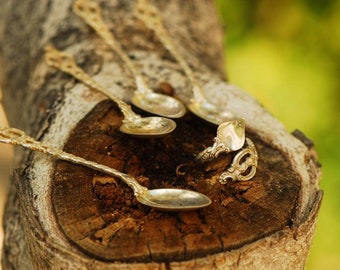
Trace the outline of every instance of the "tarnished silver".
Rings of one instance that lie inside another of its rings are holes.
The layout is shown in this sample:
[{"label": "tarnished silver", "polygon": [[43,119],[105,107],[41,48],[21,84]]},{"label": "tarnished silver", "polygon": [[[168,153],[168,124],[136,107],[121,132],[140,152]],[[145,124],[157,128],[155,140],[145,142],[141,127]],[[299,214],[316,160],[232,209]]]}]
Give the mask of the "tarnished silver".
[{"label": "tarnished silver", "polygon": [[150,4],[148,0],[137,0],[135,11],[135,15],[150,29],[154,31],[156,35],[162,43],[174,57],[182,68],[192,85],[192,98],[187,106],[190,111],[201,118],[213,124],[218,125],[226,121],[228,121],[234,118],[230,112],[223,111],[219,108],[207,100],[200,84],[197,80],[192,70],[187,62],[179,52],[170,35],[163,24],[160,12],[158,10],[154,5]]},{"label": "tarnished silver", "polygon": [[258,156],[257,151],[253,142],[248,138],[246,138],[246,147],[240,150],[234,157],[232,162],[228,169],[219,176],[219,181],[221,184],[225,184],[229,181],[246,181],[251,179],[255,176],[257,168],[258,162]]},{"label": "tarnished silver", "polygon": [[101,15],[101,10],[99,6],[96,2],[88,0],[77,0],[74,4],[74,12],[86,22],[89,26],[93,28],[112,50],[115,51],[134,75],[137,88],[131,100],[133,104],[141,109],[156,115],[172,118],[180,118],[185,114],[186,110],[185,106],[178,100],[170,96],[154,93],[149,86],[148,86],[144,77],[138,70],[127,54],[123,50],[119,42],[110,31],[107,25],[104,21]]},{"label": "tarnished silver", "polygon": [[100,92],[107,96],[117,104],[124,116],[120,130],[121,132],[132,135],[142,137],[159,137],[171,133],[176,127],[176,123],[170,119],[162,117],[142,117],[132,111],[131,106],[127,104],[108,90],[96,82],[77,65],[72,55],[65,52],[61,52],[50,46],[45,49],[45,59],[47,64],[71,75],[92,89]]},{"label": "tarnished silver", "polygon": [[120,179],[128,185],[132,189],[135,196],[138,201],[143,204],[160,210],[169,211],[186,211],[193,210],[205,207],[211,204],[211,200],[205,195],[197,192],[181,189],[168,188],[154,189],[150,190],[140,184],[131,176],[109,167],[80,157],[63,151],[35,140],[27,135],[22,131],[17,129],[0,127],[0,142],[22,146],[29,149],[51,155],[56,158],[91,168]]},{"label": "tarnished silver", "polygon": [[223,153],[229,153],[238,150],[242,148],[245,142],[245,121],[242,117],[241,119],[234,120],[226,122],[220,124],[217,131],[217,135],[214,139],[214,143],[212,146],[208,147],[201,152],[196,156],[196,160],[203,163],[206,162],[211,161],[215,159]]},{"label": "tarnished silver", "polygon": [[219,182],[222,184],[226,184],[229,180],[234,181],[246,181],[251,179],[255,176],[257,167],[258,155],[254,144],[250,139],[245,137],[245,121],[242,117],[241,119],[225,122],[218,126],[217,135],[214,139],[214,144],[211,146],[205,149],[196,156],[196,161],[203,163],[212,161],[217,158],[223,153],[227,154],[233,152],[237,151],[237,152],[227,170],[219,176]]}]

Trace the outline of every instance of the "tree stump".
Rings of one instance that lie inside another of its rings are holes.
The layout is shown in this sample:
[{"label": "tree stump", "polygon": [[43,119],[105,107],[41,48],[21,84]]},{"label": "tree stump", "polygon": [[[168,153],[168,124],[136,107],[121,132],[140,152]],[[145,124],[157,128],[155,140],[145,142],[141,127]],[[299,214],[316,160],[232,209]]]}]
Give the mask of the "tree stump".
[{"label": "tree stump", "polygon": [[[4,269],[288,269],[303,269],[311,243],[322,195],[318,185],[320,170],[311,143],[300,131],[290,135],[254,98],[223,80],[222,33],[212,1],[153,1],[162,13],[166,25],[181,51],[192,66],[210,101],[246,120],[247,136],[254,141],[259,155],[259,163],[256,175],[251,181],[220,184],[217,180],[221,170],[213,166],[201,166],[193,162],[195,155],[211,144],[216,134],[216,127],[209,125],[188,112],[183,118],[178,120],[175,132],[163,138],[143,139],[130,137],[117,131],[123,117],[115,104],[87,88],[67,75],[47,67],[44,61],[44,47],[50,44],[74,54],[78,63],[100,83],[114,91],[121,98],[129,100],[135,88],[133,77],[117,56],[72,12],[71,3],[59,0],[18,2],[2,0],[1,19],[1,81],[4,91],[4,105],[12,126],[21,128],[34,137],[67,151],[112,167],[132,175],[142,184],[151,188],[164,187],[180,187],[199,191],[209,196],[213,202],[209,207],[189,212],[160,212],[139,204],[128,187],[119,180],[107,182],[108,176],[86,168],[27,151],[17,150],[16,157],[17,168],[14,172],[5,214],[5,238],[2,264]],[[130,56],[147,77],[152,89],[173,95],[187,103],[191,95],[191,85],[176,62],[153,34],[133,16],[134,1],[103,1],[99,1],[104,11],[103,16]]]}]

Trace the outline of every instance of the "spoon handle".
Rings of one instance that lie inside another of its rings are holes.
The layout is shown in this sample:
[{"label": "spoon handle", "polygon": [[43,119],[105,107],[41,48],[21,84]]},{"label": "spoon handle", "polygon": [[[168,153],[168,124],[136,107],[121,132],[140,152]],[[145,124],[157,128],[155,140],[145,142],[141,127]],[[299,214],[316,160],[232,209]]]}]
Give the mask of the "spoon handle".
[{"label": "spoon handle", "polygon": [[62,71],[71,75],[89,87],[102,93],[108,97],[116,103],[119,107],[123,114],[126,121],[134,119],[141,117],[132,111],[131,106],[124,102],[113,94],[108,90],[100,85],[95,81],[83,70],[76,64],[73,56],[65,52],[59,51],[51,46],[47,46],[45,50],[45,59],[48,65],[58,69]]},{"label": "spoon handle", "polygon": [[106,43],[112,50],[116,52],[123,61],[134,75],[138,91],[144,92],[151,92],[150,88],[147,85],[144,78],[140,72],[135,68],[135,66],[129,57],[124,51],[118,40],[114,36],[109,29],[107,25],[104,21],[101,15],[101,10],[99,6],[96,2],[88,0],[77,0],[74,4],[73,9],[75,13],[85,21],[88,25],[94,29],[97,33]]},{"label": "spoon handle", "polygon": [[200,85],[196,79],[194,74],[192,70],[186,61],[179,52],[176,47],[170,35],[162,23],[162,19],[160,13],[156,7],[150,4],[148,0],[137,0],[137,6],[136,4],[135,14],[137,18],[144,22],[144,23],[149,29],[153,30],[162,43],[178,62],[184,71],[193,86],[193,97],[196,102],[204,102],[205,98],[202,89]]},{"label": "spoon handle", "polygon": [[147,190],[147,188],[141,185],[132,177],[119,171],[104,165],[91,161],[85,159],[80,157],[63,151],[59,149],[45,144],[35,140],[27,135],[21,130],[13,128],[0,127],[0,142],[15,145],[21,146],[28,149],[48,154],[56,158],[70,162],[76,164],[82,165],[87,167],[107,174],[120,179],[126,183],[133,191],[135,195],[141,194]]}]

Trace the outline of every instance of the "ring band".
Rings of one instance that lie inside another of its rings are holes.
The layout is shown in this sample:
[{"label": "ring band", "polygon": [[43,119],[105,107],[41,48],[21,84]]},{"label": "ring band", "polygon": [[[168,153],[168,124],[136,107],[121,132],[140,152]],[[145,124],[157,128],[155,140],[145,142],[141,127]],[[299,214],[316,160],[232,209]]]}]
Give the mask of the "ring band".
[{"label": "ring band", "polygon": [[222,173],[219,177],[219,182],[222,184],[227,184],[228,180],[237,181],[247,181],[251,179],[255,176],[258,163],[258,156],[257,151],[253,142],[248,138],[246,138],[246,142],[247,146],[236,154],[232,162],[227,171]]}]

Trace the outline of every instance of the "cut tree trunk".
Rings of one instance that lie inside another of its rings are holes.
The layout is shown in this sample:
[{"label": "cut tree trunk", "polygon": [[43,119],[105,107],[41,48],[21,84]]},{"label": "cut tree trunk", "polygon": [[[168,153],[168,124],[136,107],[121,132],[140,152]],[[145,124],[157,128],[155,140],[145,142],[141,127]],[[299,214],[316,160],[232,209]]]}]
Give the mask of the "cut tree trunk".
[{"label": "cut tree trunk", "polygon": [[[133,175],[141,183],[149,187],[178,187],[197,190],[208,195],[212,200],[212,205],[197,211],[177,213],[160,212],[138,204],[129,188],[117,179],[114,183],[107,181],[108,176],[83,167],[56,160],[39,153],[17,150],[15,163],[17,168],[13,174],[4,220],[5,236],[2,264],[4,269],[303,269],[311,243],[322,195],[318,185],[320,171],[312,145],[299,131],[291,135],[251,96],[223,80],[222,33],[212,1],[153,1],[162,12],[164,21],[180,50],[193,68],[209,100],[221,108],[246,119],[247,136],[254,141],[259,155],[258,171],[252,181],[221,184],[217,181],[220,171],[213,166],[198,166],[193,162],[195,155],[211,144],[217,130],[190,113],[178,121],[175,132],[163,138],[151,139],[140,139],[127,136],[117,131],[123,117],[115,105],[100,94],[92,91],[65,74],[47,67],[44,61],[44,46],[51,44],[76,56],[76,61],[100,83],[128,102],[135,88],[134,79],[121,61],[83,21],[73,14],[70,2],[61,0],[39,1],[2,0],[0,13],[1,71],[4,104],[11,126],[23,129],[33,137],[77,155],[102,163]],[[134,1],[102,1],[103,16],[132,59],[147,77],[152,89],[166,93],[174,89],[174,95],[185,103],[189,101],[191,94],[191,85],[176,62],[155,36],[133,14]]]}]

